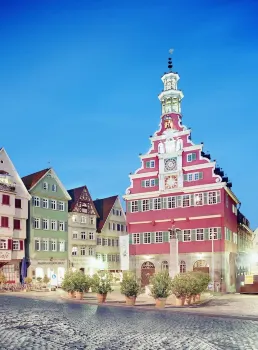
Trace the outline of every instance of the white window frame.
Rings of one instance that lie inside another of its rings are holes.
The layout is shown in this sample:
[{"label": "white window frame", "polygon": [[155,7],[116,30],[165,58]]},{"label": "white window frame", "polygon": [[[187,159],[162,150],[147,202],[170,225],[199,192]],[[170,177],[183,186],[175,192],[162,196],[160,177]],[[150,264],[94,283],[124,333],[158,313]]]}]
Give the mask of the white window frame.
[{"label": "white window frame", "polygon": [[39,218],[34,218],[34,229],[40,229],[41,227],[41,219]]},{"label": "white window frame", "polygon": [[163,243],[163,232],[155,232],[155,242],[158,243]]},{"label": "white window frame", "polygon": [[[34,241],[34,247],[35,251],[40,251],[41,246],[40,248],[40,246],[41,242],[39,238],[35,238]],[[36,244],[38,248],[37,250],[36,248]]]},{"label": "white window frame", "polygon": [[72,234],[72,239],[78,239],[78,232],[77,231],[73,231]]},{"label": "white window frame", "polygon": [[36,207],[40,207],[40,197],[33,197],[33,205]]},{"label": "white window frame", "polygon": [[183,231],[183,242],[190,242],[191,240],[191,231],[190,229],[186,229],[184,230]]},{"label": "white window frame", "polygon": [[86,256],[86,247],[82,246],[81,248],[80,246],[80,255],[82,256]]},{"label": "white window frame", "polygon": [[93,256],[94,254],[94,252],[93,247],[89,247],[88,250],[88,254],[89,256]]},{"label": "white window frame", "polygon": [[150,160],[150,168],[155,168],[155,160]]},{"label": "white window frame", "polygon": [[47,198],[43,198],[42,201],[42,208],[47,209],[48,209],[48,206],[49,202]]},{"label": "white window frame", "polygon": [[63,211],[65,210],[65,205],[64,201],[59,201],[58,204],[58,210]]},{"label": "white window frame", "polygon": [[7,239],[0,239],[0,249],[3,250],[7,250],[8,248],[8,244]]},{"label": "white window frame", "polygon": [[142,203],[142,211],[149,211],[150,209],[150,200],[148,199],[143,199],[141,205]]},{"label": "white window frame", "polygon": [[194,206],[203,206],[204,204],[204,197],[203,193],[195,193],[194,196]]},{"label": "white window frame", "polygon": [[87,235],[86,232],[81,232],[80,237],[81,240],[86,240],[87,239]]},{"label": "white window frame", "polygon": [[51,198],[50,205],[51,209],[53,210],[57,210],[57,201],[52,199]]},{"label": "white window frame", "polygon": [[94,217],[90,217],[90,223],[91,225],[95,224],[95,218]]},{"label": "white window frame", "polygon": [[176,196],[169,196],[171,197],[167,197],[167,208],[169,209],[173,209],[177,207],[177,201]]},{"label": "white window frame", "polygon": [[82,216],[81,219],[81,223],[85,224],[86,222],[87,224],[87,218],[84,216]]},{"label": "white window frame", "polygon": [[45,230],[49,230],[49,219],[43,218],[42,221],[42,229]]},{"label": "white window frame", "polygon": [[13,240],[12,243],[12,250],[16,251],[19,250],[20,250],[20,241],[18,240]]},{"label": "white window frame", "polygon": [[51,220],[51,230],[53,231],[57,231],[57,220]]},{"label": "white window frame", "polygon": [[77,256],[78,254],[78,247],[77,246],[73,246],[72,248],[71,255],[73,256]]},{"label": "white window frame", "polygon": [[51,251],[57,251],[57,241],[53,239],[51,241]]},{"label": "white window frame", "polygon": [[72,220],[73,222],[77,222],[77,215],[72,215]]},{"label": "white window frame", "polygon": [[59,231],[65,231],[65,222],[63,221],[59,221]]},{"label": "white window frame", "polygon": [[94,233],[93,232],[89,232],[88,235],[88,239],[90,240],[94,240]]},{"label": "white window frame", "polygon": [[188,194],[184,195],[182,195],[182,207],[190,207],[190,200],[191,202],[190,198],[190,195]]},{"label": "white window frame", "polygon": [[42,248],[43,246],[42,251],[49,251],[49,240],[45,238],[43,238],[42,241]]},{"label": "white window frame", "polygon": [[210,205],[217,204],[218,202],[218,191],[211,191],[209,192],[208,193],[208,204]]},{"label": "white window frame", "polygon": [[133,238],[132,236],[133,240],[133,244],[140,244],[140,233],[134,233],[132,234]]},{"label": "white window frame", "polygon": [[143,236],[144,235],[143,239],[144,238],[143,242],[145,243],[143,244],[151,244],[151,233],[149,232],[144,232]]},{"label": "white window frame", "polygon": [[161,210],[162,208],[162,199],[160,198],[153,198],[153,209],[156,210]]},{"label": "white window frame", "polygon": [[57,185],[56,184],[52,184],[52,187],[51,185],[52,192],[57,192]]},{"label": "white window frame", "polygon": [[[213,228],[209,228],[209,240],[218,240],[218,227],[211,227]],[[212,237],[213,235],[213,239]]]},{"label": "white window frame", "polygon": [[48,186],[49,187],[47,182],[43,182],[43,190],[48,190]]},{"label": "white window frame", "polygon": [[[200,228],[196,229],[196,241],[204,241],[204,230],[203,228]],[[199,238],[201,237],[201,239],[197,239]]]},{"label": "white window frame", "polygon": [[138,204],[138,200],[134,200],[136,201],[131,201],[131,212],[133,213],[134,212],[138,212],[139,210]]},{"label": "white window frame", "polygon": [[59,250],[60,252],[64,252],[65,250],[65,241],[59,241]]}]

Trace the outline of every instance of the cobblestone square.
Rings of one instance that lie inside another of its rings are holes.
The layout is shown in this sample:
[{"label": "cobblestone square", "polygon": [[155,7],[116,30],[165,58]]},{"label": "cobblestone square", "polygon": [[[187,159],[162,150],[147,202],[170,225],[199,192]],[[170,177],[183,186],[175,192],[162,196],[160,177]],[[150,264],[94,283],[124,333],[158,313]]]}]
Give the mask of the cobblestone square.
[{"label": "cobblestone square", "polygon": [[192,349],[196,350],[239,349],[258,349],[258,321],[229,318],[209,317],[197,315],[187,315],[183,313],[166,311],[142,311],[125,308],[70,303],[62,300],[45,300],[38,298],[26,298],[2,295],[0,299],[0,316],[1,320],[0,329],[0,349],[4,350],[39,349],[76,349],[99,350],[139,350],[183,350]]}]

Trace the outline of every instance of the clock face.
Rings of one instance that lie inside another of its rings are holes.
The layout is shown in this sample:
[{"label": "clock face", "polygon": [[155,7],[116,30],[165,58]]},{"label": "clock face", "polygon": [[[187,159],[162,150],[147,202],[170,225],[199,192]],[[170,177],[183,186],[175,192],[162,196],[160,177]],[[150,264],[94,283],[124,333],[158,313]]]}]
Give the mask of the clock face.
[{"label": "clock face", "polygon": [[168,158],[170,159],[165,159],[165,171],[170,171],[177,170],[177,159],[175,158]]},{"label": "clock face", "polygon": [[178,187],[178,182],[177,175],[173,175],[165,177],[165,189],[172,189]]}]

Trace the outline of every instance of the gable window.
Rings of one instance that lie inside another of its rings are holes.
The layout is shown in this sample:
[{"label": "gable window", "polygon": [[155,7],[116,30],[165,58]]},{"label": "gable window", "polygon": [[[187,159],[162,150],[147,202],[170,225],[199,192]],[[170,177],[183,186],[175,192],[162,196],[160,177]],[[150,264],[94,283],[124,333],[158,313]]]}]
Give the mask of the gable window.
[{"label": "gable window", "polygon": [[172,208],[176,208],[176,197],[167,197],[167,208],[170,209]]},{"label": "gable window", "polygon": [[89,232],[89,240],[94,240],[94,233],[93,232]]},{"label": "gable window", "polygon": [[21,223],[19,219],[14,219],[13,226],[14,224],[14,229],[16,230],[20,230],[21,228],[20,222]]},{"label": "gable window", "polygon": [[50,202],[51,208],[52,210],[56,210],[57,208],[57,201],[55,200],[51,200]]},{"label": "gable window", "polygon": [[77,222],[77,216],[75,215],[72,216],[72,221],[75,222]]},{"label": "gable window", "polygon": [[5,239],[0,239],[0,249],[4,249],[3,250],[7,249],[7,240]]},{"label": "gable window", "polygon": [[52,251],[56,251],[57,249],[57,247],[56,240],[52,240],[51,243],[51,249]]},{"label": "gable window", "polygon": [[86,254],[86,248],[85,247],[81,247],[81,256],[85,256]]},{"label": "gable window", "polygon": [[1,220],[1,227],[3,227],[8,228],[9,226],[9,218],[7,217],[3,217],[2,215]]},{"label": "gable window", "polygon": [[58,202],[58,208],[60,211],[64,211],[65,209],[65,203],[63,201],[59,201],[61,202]]},{"label": "gable window", "polygon": [[190,153],[188,154],[187,155],[187,162],[191,162],[195,160],[196,160],[196,153]]},{"label": "gable window", "polygon": [[47,219],[43,219],[42,222],[42,226],[43,230],[48,230],[49,228],[49,220]]},{"label": "gable window", "polygon": [[34,218],[34,228],[36,229],[40,229],[40,225],[41,227],[40,222],[40,218]]},{"label": "gable window", "polygon": [[197,172],[195,173],[185,174],[184,176],[184,180],[189,182],[193,181],[197,181],[203,179],[203,172]]},{"label": "gable window", "polygon": [[43,198],[42,201],[42,207],[46,209],[48,208],[48,199]]},{"label": "gable window", "polygon": [[87,221],[85,216],[82,216],[81,219],[81,223],[86,223]]},{"label": "gable window", "polygon": [[131,212],[138,212],[139,208],[138,207],[138,201],[131,201]]},{"label": "gable window", "polygon": [[72,256],[77,256],[78,250],[78,248],[76,247],[72,247]]},{"label": "gable window", "polygon": [[57,221],[55,220],[51,220],[51,230],[56,231],[57,229]]},{"label": "gable window", "polygon": [[56,184],[52,184],[52,192],[56,192],[57,190],[57,185]]},{"label": "gable window", "polygon": [[90,247],[88,249],[88,254],[89,256],[93,256],[93,249],[94,248]]},{"label": "gable window", "polygon": [[154,210],[158,210],[161,209],[161,198],[154,198],[153,201],[154,206]]},{"label": "gable window", "polygon": [[190,195],[185,195],[181,196],[183,197],[183,207],[189,207],[190,205]]},{"label": "gable window", "polygon": [[119,210],[116,210],[116,215],[119,216]]},{"label": "gable window", "polygon": [[65,223],[63,221],[59,221],[59,231],[64,231],[65,229]]},{"label": "gable window", "polygon": [[150,203],[149,199],[145,199],[143,200],[142,201],[142,211],[149,211],[150,209]]},{"label": "gable window", "polygon": [[2,197],[2,205],[10,205],[10,196],[8,195],[3,194]]},{"label": "gable window", "polygon": [[81,232],[81,238],[82,240],[86,240],[86,233],[85,232]]},{"label": "gable window", "polygon": [[90,223],[92,226],[95,222],[94,217],[90,217]]},{"label": "gable window", "polygon": [[146,161],[146,168],[155,168],[155,160],[150,160],[152,161]]},{"label": "gable window", "polygon": [[191,230],[183,230],[183,240],[184,242],[189,241],[191,241]]},{"label": "gable window", "polygon": [[158,243],[162,243],[163,241],[163,232],[156,232],[155,238],[155,242]]},{"label": "gable window", "polygon": [[38,197],[33,197],[33,203],[35,207],[40,207],[40,198]]},{"label": "gable window", "polygon": [[199,241],[203,241],[204,239],[204,229],[197,229],[196,232],[196,240]]},{"label": "gable window", "polygon": [[36,238],[35,239],[34,243],[35,241],[35,251],[40,251],[40,240]]},{"label": "gable window", "polygon": [[145,232],[144,235],[144,243],[146,244],[150,244],[151,242],[151,233],[149,232]]},{"label": "gable window", "polygon": [[15,198],[15,208],[17,208],[21,209],[21,199]]},{"label": "gable window", "polygon": [[47,182],[43,182],[43,188],[44,190],[48,190],[48,183]]}]

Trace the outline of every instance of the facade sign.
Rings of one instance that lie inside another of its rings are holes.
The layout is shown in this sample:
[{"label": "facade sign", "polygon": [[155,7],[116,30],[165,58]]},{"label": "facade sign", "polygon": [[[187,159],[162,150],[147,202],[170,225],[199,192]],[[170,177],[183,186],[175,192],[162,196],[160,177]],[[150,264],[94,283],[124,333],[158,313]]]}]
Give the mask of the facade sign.
[{"label": "facade sign", "polygon": [[254,282],[254,276],[252,275],[245,275],[245,284],[253,284]]},{"label": "facade sign", "polygon": [[64,260],[50,261],[52,260],[39,260],[35,263],[38,265],[65,265],[66,261]]},{"label": "facade sign", "polygon": [[120,258],[121,270],[129,270],[129,234],[122,236],[119,237],[120,253]]},{"label": "facade sign", "polygon": [[7,261],[11,260],[11,251],[0,251],[0,261]]}]

